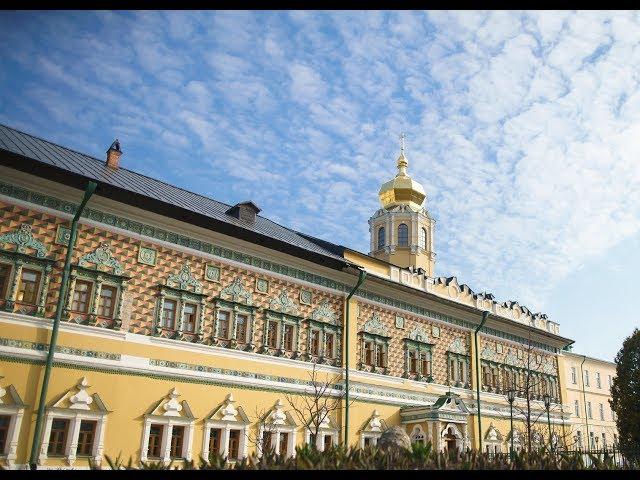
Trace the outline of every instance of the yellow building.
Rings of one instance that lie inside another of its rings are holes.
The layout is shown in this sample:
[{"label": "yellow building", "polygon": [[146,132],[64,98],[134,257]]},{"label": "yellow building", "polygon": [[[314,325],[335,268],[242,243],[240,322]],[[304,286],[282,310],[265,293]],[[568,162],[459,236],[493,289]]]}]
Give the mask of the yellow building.
[{"label": "yellow building", "polygon": [[[563,350],[572,341],[559,335],[559,325],[515,302],[498,302],[489,293],[477,293],[453,277],[434,277],[434,221],[423,208],[424,189],[407,174],[408,161],[402,151],[398,175],[380,189],[381,209],[371,218],[371,256],[305,235],[270,222],[251,201],[230,206],[133,172],[120,164],[121,148],[117,141],[109,148],[105,162],[5,126],[0,127],[0,463],[19,469],[29,464],[45,361],[59,294],[72,217],[89,180],[99,184],[82,215],[72,257],[69,289],[66,295],[36,461],[41,468],[87,468],[89,459],[103,463],[104,456],[179,462],[218,452],[234,460],[269,447],[291,456],[298,444],[315,443],[320,450],[331,444],[371,445],[389,425],[402,425],[414,441],[431,441],[440,449],[480,448],[506,452],[512,435],[517,447],[524,445],[522,418],[517,416],[512,434],[506,391],[517,388],[516,408],[523,405],[524,380],[530,375],[536,388],[529,392],[536,415],[544,410],[543,394],[550,394],[550,422],[555,431],[569,421]],[[295,402],[316,392],[311,377],[336,401],[336,408],[296,413]],[[473,338],[485,312],[490,312],[479,332],[477,348]],[[482,391],[478,417],[476,369]],[[348,388],[350,403],[341,400]],[[534,442],[545,443],[537,432]]]},{"label": "yellow building", "polygon": [[611,397],[610,388],[616,373],[616,367],[614,363],[571,352],[565,352],[565,376],[567,396],[565,402],[571,406],[571,420],[572,432],[569,440],[579,449],[605,449],[609,450],[618,443],[618,433],[616,423],[615,413],[611,408],[609,401]]}]

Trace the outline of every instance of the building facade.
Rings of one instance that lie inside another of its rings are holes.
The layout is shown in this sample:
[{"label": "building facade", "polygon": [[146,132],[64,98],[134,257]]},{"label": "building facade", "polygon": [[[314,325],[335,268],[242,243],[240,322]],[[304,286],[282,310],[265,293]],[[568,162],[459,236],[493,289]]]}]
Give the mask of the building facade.
[{"label": "building facade", "polygon": [[[490,293],[477,293],[453,277],[434,277],[434,221],[423,207],[424,189],[407,175],[408,162],[403,151],[398,162],[398,176],[380,190],[381,208],[371,219],[372,253],[368,255],[290,230],[265,219],[252,201],[232,207],[133,172],[120,164],[121,146],[115,141],[102,161],[4,126],[0,130],[0,463],[15,469],[29,464],[48,342],[58,301],[64,306],[37,457],[39,468],[87,468],[89,459],[103,465],[105,456],[169,462],[195,459],[216,452],[234,460],[270,447],[283,455],[293,455],[298,444],[313,443],[320,449],[339,443],[374,445],[385,427],[402,424],[414,442],[431,441],[438,449],[472,448],[506,453],[512,437],[517,448],[526,445],[525,415],[540,417],[545,393],[550,398],[549,423],[555,439],[570,422],[564,348],[572,341],[559,335],[559,324],[512,301],[497,302]],[[59,300],[63,265],[69,242],[70,222],[88,181],[99,184],[82,215],[72,257],[69,291]],[[320,384],[325,395],[339,399],[331,410],[299,414],[291,405],[303,396],[315,395]],[[534,427],[533,443],[545,444],[547,423],[540,419]],[[506,392],[512,388],[516,394],[513,432]],[[490,314],[478,334],[477,349],[474,334],[486,310]],[[532,399],[531,411],[522,413],[527,395]],[[481,388],[480,415],[475,391],[478,382]],[[349,411],[348,438],[344,432],[347,407]],[[348,387],[351,403],[341,401]],[[365,282],[354,290],[364,270]]]},{"label": "building facade", "polygon": [[567,393],[566,401],[571,407],[571,420],[572,432],[568,440],[573,444],[576,449],[603,449],[610,450],[618,445],[618,437],[615,412],[611,408],[610,404],[611,394],[610,389],[616,373],[616,367],[614,363],[571,352],[565,352],[566,377]]}]

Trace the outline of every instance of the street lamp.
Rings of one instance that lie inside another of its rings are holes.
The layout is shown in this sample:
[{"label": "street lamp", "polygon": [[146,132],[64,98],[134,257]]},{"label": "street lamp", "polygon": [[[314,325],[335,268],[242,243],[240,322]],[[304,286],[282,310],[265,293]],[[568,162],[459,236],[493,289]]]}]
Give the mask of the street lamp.
[{"label": "street lamp", "polygon": [[514,442],[513,419],[513,404],[515,400],[515,390],[512,388],[507,391],[507,400],[510,405],[510,419],[511,435],[510,444],[511,442],[510,458],[513,458]]},{"label": "street lamp", "polygon": [[551,451],[553,451],[553,446],[551,434],[550,415],[551,396],[547,393],[543,394],[543,399],[545,407],[547,414],[548,427],[549,435],[549,442]]}]

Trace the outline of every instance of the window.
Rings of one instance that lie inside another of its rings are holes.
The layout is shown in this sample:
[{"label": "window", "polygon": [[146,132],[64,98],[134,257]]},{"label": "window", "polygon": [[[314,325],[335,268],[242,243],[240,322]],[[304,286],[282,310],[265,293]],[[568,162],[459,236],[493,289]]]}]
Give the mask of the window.
[{"label": "window", "polygon": [[236,314],[236,341],[243,344],[247,342],[247,337],[248,319],[247,315],[241,314]]},{"label": "window", "polygon": [[367,340],[364,344],[364,361],[365,365],[372,366],[373,366],[373,342]]},{"label": "window", "polygon": [[209,432],[209,448],[210,452],[220,453],[221,439],[221,429],[217,428],[211,428]]},{"label": "window", "polygon": [[591,402],[587,402],[587,415],[589,419],[593,419],[592,414]]},{"label": "window", "polygon": [[168,329],[175,329],[175,322],[176,316],[177,302],[173,300],[165,299],[164,302],[162,316],[162,327]]},{"label": "window", "polygon": [[408,246],[408,226],[405,224],[400,224],[398,227],[398,245],[401,246]]},{"label": "window", "polygon": [[218,326],[217,337],[221,339],[229,339],[230,327],[230,316],[229,312],[223,311],[218,311]]},{"label": "window", "polygon": [[6,298],[9,283],[11,268],[9,265],[4,264],[0,264],[0,301]]},{"label": "window", "polygon": [[576,431],[576,441],[578,448],[582,448],[582,434],[580,430]]},{"label": "window", "polygon": [[595,448],[595,435],[593,431],[591,431],[590,433],[589,431],[590,448],[593,449]]},{"label": "window", "polygon": [[596,372],[596,387],[600,389],[601,387],[601,379],[600,372]]},{"label": "window", "polygon": [[421,227],[419,231],[419,247],[426,250],[427,246],[426,239],[427,236],[425,227]]},{"label": "window", "polygon": [[184,331],[190,333],[194,333],[196,328],[197,314],[197,305],[188,303],[183,305],[183,327]]},{"label": "window", "polygon": [[23,269],[21,274],[16,301],[27,304],[37,304],[37,297],[41,273],[37,271],[28,269]]},{"label": "window", "polygon": [[287,432],[281,432],[280,435],[280,440],[278,446],[279,447],[277,452],[275,452],[279,455],[286,455],[288,449],[289,437],[289,433]]},{"label": "window", "polygon": [[419,373],[418,372],[418,352],[414,350],[409,353],[409,372],[413,374]]},{"label": "window", "polygon": [[9,434],[9,429],[11,417],[7,415],[0,415],[0,455],[4,454],[6,449],[7,441]]},{"label": "window", "polygon": [[589,387],[590,386],[589,381],[589,374],[588,370],[584,370],[584,382],[585,386]]},{"label": "window", "polygon": [[152,424],[149,431],[147,456],[150,458],[159,458],[163,433],[163,425]]},{"label": "window", "polygon": [[69,421],[68,419],[54,419],[52,422],[49,440],[48,455],[53,456],[61,456],[65,454],[66,441],[68,433]]},{"label": "window", "polygon": [[117,293],[117,289],[112,286],[103,285],[100,292],[98,310],[97,315],[103,317],[112,318],[114,313],[115,301]]},{"label": "window", "polygon": [[185,426],[173,426],[171,435],[170,458],[174,459],[182,457],[184,434]]},{"label": "window", "polygon": [[312,355],[319,356],[320,332],[319,330],[312,329],[311,331],[310,348],[310,352]]},{"label": "window", "polygon": [[294,326],[290,324],[285,324],[284,327],[284,343],[283,347],[285,351],[293,351],[294,328]]},{"label": "window", "polygon": [[77,454],[83,456],[90,456],[93,452],[93,448],[95,432],[97,423],[96,421],[82,420],[80,424],[80,428],[78,440]]},{"label": "window", "polygon": [[308,444],[312,446],[315,446],[316,444],[316,436],[314,433],[310,433],[309,436]]},{"label": "window", "polygon": [[329,359],[335,358],[334,357],[334,344],[335,346],[334,338],[334,334],[332,333],[326,333],[325,336],[325,354],[324,356]]},{"label": "window", "polygon": [[577,384],[577,378],[576,371],[576,367],[571,367],[571,380],[573,384]]},{"label": "window", "polygon": [[264,432],[263,430],[262,441],[262,446],[263,452],[267,452],[273,449],[272,441],[272,432],[265,430]]},{"label": "window", "polygon": [[333,443],[332,439],[332,435],[330,435],[326,434],[325,436],[324,434],[324,441],[323,450],[327,450],[330,449]]},{"label": "window", "polygon": [[381,368],[385,368],[386,367],[387,359],[387,346],[382,344],[376,344],[376,351],[375,349],[376,357],[376,366]]},{"label": "window", "polygon": [[240,438],[241,430],[234,429],[229,431],[229,444],[228,451],[229,449],[228,458],[233,459],[239,459],[239,452]]},{"label": "window", "polygon": [[385,227],[380,227],[378,230],[377,244],[377,248],[380,249],[384,248],[385,244]]},{"label": "window", "polygon": [[[267,337],[266,342],[268,347],[273,348],[277,348],[277,340],[278,326],[277,322],[273,321],[269,321],[267,325]],[[286,338],[285,341],[286,344]]]},{"label": "window", "polygon": [[[448,355],[448,379],[450,384],[467,384],[467,373],[468,369],[466,357],[461,355],[456,354],[449,352]],[[484,364],[482,367],[481,380],[484,383],[485,376],[488,374]]]},{"label": "window", "polygon": [[603,448],[606,448],[607,444],[606,432],[602,432],[602,444]]},{"label": "window", "polygon": [[580,418],[580,407],[579,402],[580,401],[576,400],[574,402],[574,408],[576,417]]},{"label": "window", "polygon": [[601,402],[599,405],[599,408],[600,420],[604,421],[605,419],[604,410],[604,406]]},{"label": "window", "polygon": [[608,375],[608,383],[609,387],[612,387],[612,375]]},{"label": "window", "polygon": [[421,368],[421,372],[423,376],[430,376],[431,374],[432,361],[431,360],[431,353],[429,352],[421,352],[420,356]]},{"label": "window", "polygon": [[71,310],[75,312],[84,313],[88,313],[90,298],[92,287],[92,283],[87,281],[81,280],[77,280],[73,292]]}]

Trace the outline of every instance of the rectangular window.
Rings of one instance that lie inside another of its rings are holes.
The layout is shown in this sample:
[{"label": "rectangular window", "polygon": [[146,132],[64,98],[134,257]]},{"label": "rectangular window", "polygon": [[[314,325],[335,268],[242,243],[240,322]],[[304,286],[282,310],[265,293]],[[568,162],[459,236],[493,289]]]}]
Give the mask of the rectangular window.
[{"label": "rectangular window", "polygon": [[177,301],[165,299],[163,307],[162,318],[162,327],[169,329],[175,329],[175,321],[176,317]]},{"label": "rectangular window", "polygon": [[364,446],[365,448],[370,447],[372,443],[371,442],[371,437],[365,437],[363,440]]},{"label": "rectangular window", "polygon": [[152,424],[149,431],[148,448],[147,456],[150,458],[160,458],[160,452],[164,425]]},{"label": "rectangular window", "polygon": [[173,426],[172,431],[171,437],[170,456],[172,458],[180,458],[183,456],[182,454],[185,426]]},{"label": "rectangular window", "polygon": [[586,387],[590,386],[589,381],[589,374],[588,370],[584,370],[584,383]]},{"label": "rectangular window", "polygon": [[332,444],[332,435],[325,435],[324,438],[324,444],[323,442],[324,451],[326,451],[331,448]]},{"label": "rectangular window", "polygon": [[236,341],[239,343],[247,343],[247,337],[248,319],[247,315],[241,314],[236,314]]},{"label": "rectangular window", "polygon": [[284,327],[284,350],[287,351],[293,351],[294,335],[294,326],[290,324],[285,324]]},{"label": "rectangular window", "polygon": [[576,367],[571,367],[571,380],[573,384],[577,384],[577,378],[576,371]]},{"label": "rectangular window", "polygon": [[603,448],[606,448],[607,446],[606,432],[602,432],[602,436]]},{"label": "rectangular window", "polygon": [[0,300],[4,300],[6,297],[9,283],[11,268],[9,265],[4,264],[0,264]]},{"label": "rectangular window", "polygon": [[35,270],[23,269],[21,275],[17,295],[17,301],[27,304],[37,304],[37,296],[39,288],[41,273]]},{"label": "rectangular window", "polygon": [[68,419],[52,419],[48,450],[48,455],[53,456],[61,456],[65,454],[66,441],[68,433],[69,421]]},{"label": "rectangular window", "polygon": [[0,415],[0,455],[5,454],[5,450],[7,441],[9,425],[10,425],[11,417],[7,415]]},{"label": "rectangular window", "polygon": [[316,445],[316,436],[314,433],[310,433],[309,436],[309,445],[315,447]]},{"label": "rectangular window", "polygon": [[498,369],[492,366],[491,371],[492,379],[491,377],[492,385],[493,387],[497,387],[499,386],[499,382]]},{"label": "rectangular window", "polygon": [[185,332],[193,333],[196,331],[197,309],[197,305],[188,303],[183,305],[183,328]]},{"label": "rectangular window", "polygon": [[229,339],[230,321],[230,316],[229,312],[223,311],[218,311],[218,338],[223,339]]},{"label": "rectangular window", "polygon": [[604,421],[605,419],[604,410],[604,406],[601,402],[599,405],[600,420]]},{"label": "rectangular window", "polygon": [[289,436],[288,432],[281,432],[280,435],[279,451],[278,454],[281,455],[286,455],[288,451],[288,444]]},{"label": "rectangular window", "polygon": [[372,366],[373,364],[373,343],[369,341],[365,342],[364,343],[364,363],[367,365]]},{"label": "rectangular window", "polygon": [[582,436],[581,431],[577,431],[576,433],[577,441],[578,448],[582,448]]},{"label": "rectangular window", "polygon": [[601,387],[601,379],[600,372],[596,372],[596,387],[600,389]]},{"label": "rectangular window", "polygon": [[239,444],[241,431],[236,429],[229,431],[229,442],[228,459],[239,459]]},{"label": "rectangular window", "polygon": [[311,330],[310,347],[310,353],[315,356],[319,356],[320,342],[320,331],[318,330],[313,329]]},{"label": "rectangular window", "polygon": [[82,420],[80,426],[78,441],[77,454],[84,456],[88,456],[92,455],[94,440],[96,426],[98,422],[94,421]]},{"label": "rectangular window", "polygon": [[423,376],[427,376],[431,375],[431,354],[428,352],[422,352],[421,355],[421,373]]},{"label": "rectangular window", "polygon": [[209,452],[218,454],[220,451],[221,433],[221,429],[215,428],[211,428],[209,432]]},{"label": "rectangular window", "polygon": [[334,334],[332,333],[326,333],[325,336],[325,352],[324,356],[329,359],[335,358],[334,357]]},{"label": "rectangular window", "polygon": [[103,285],[101,288],[100,295],[98,303],[98,308],[97,315],[103,317],[112,318],[114,313],[115,302],[117,290],[115,287],[111,286]]},{"label": "rectangular window", "polygon": [[376,366],[382,368],[386,367],[386,345],[378,344],[376,344]]},{"label": "rectangular window", "polygon": [[483,381],[485,386],[490,386],[491,384],[491,372],[489,367],[485,365],[481,366],[482,372]]},{"label": "rectangular window", "polygon": [[576,400],[574,402],[575,415],[579,418],[580,416],[580,407],[579,402],[580,401]]},{"label": "rectangular window", "polygon": [[90,298],[92,286],[91,282],[81,280],[77,280],[75,286],[73,293],[71,309],[73,312],[87,313],[89,308]]},{"label": "rectangular window", "polygon": [[612,376],[610,375],[608,375],[608,383],[609,387],[612,387]]},{"label": "rectangular window", "polygon": [[262,436],[262,440],[263,452],[267,452],[273,448],[272,443],[272,432],[268,431],[264,431]]},{"label": "rectangular window", "polygon": [[412,349],[409,354],[409,372],[412,374],[416,374],[418,371],[418,355],[416,351]]},{"label": "rectangular window", "polygon": [[590,446],[591,449],[594,449],[595,447],[595,436],[594,432],[589,432]]},{"label": "rectangular window", "polygon": [[277,322],[273,321],[269,321],[267,324],[267,346],[271,348],[277,348],[277,336],[278,326]]},{"label": "rectangular window", "polygon": [[587,402],[587,415],[589,419],[593,419],[592,414],[591,402]]}]

